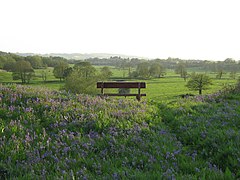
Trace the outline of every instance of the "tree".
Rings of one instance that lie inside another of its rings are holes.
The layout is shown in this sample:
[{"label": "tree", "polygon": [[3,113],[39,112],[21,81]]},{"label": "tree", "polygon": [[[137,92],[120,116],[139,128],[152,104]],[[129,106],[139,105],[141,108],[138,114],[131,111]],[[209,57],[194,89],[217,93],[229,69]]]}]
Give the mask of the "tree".
[{"label": "tree", "polygon": [[143,62],[139,64],[138,63],[136,71],[139,77],[146,78],[150,77],[149,76],[149,63],[147,62]]},{"label": "tree", "polygon": [[101,69],[101,73],[104,79],[106,79],[110,78],[113,74],[109,67],[105,66],[102,68]]},{"label": "tree", "polygon": [[14,80],[16,80],[21,79],[22,83],[29,83],[30,79],[33,77],[34,73],[34,71],[30,63],[24,60],[19,60],[21,61],[16,62],[16,64],[13,70],[13,75],[12,73],[13,79]]},{"label": "tree", "polygon": [[80,62],[76,64],[75,65],[71,71],[66,78],[65,84],[64,87],[65,90],[70,91],[74,93],[94,94],[98,93],[97,92],[96,86],[96,82],[102,78],[102,76],[96,75],[96,69],[88,62]]},{"label": "tree", "polygon": [[47,80],[47,77],[50,72],[51,72],[47,67],[47,65],[45,65],[45,68],[41,70],[41,77],[44,82],[48,81]]},{"label": "tree", "polygon": [[74,70],[75,71],[77,71],[79,75],[79,77],[85,77],[83,78],[87,79],[91,77],[95,76],[96,70],[91,64],[92,63],[86,62],[80,62],[76,64],[75,63]]},{"label": "tree", "polygon": [[9,72],[13,72],[14,68],[15,68],[16,62],[8,62],[3,65],[3,70],[5,70]]},{"label": "tree", "polygon": [[26,61],[30,62],[32,66],[34,69],[38,69],[43,67],[43,63],[42,58],[41,56],[28,56],[24,59],[26,59]]},{"label": "tree", "polygon": [[212,81],[211,81],[210,77],[204,74],[201,74],[193,73],[191,76],[190,80],[188,81],[186,86],[191,90],[195,90],[199,91],[200,96],[202,94],[202,90],[210,89],[209,88],[209,86],[212,85]]},{"label": "tree", "polygon": [[88,77],[87,79],[84,77],[79,77],[79,71],[78,73],[75,69],[70,75],[66,77],[65,86],[64,84],[64,89],[73,93],[93,94],[97,94],[96,83],[99,79],[97,78],[100,78],[96,76]]},{"label": "tree", "polygon": [[61,82],[63,78],[64,80],[64,71],[68,68],[69,64],[63,61],[61,61],[57,64],[58,65],[54,67],[53,73],[55,77],[60,79]]},{"label": "tree", "polygon": [[123,74],[123,78],[125,78],[125,71],[128,65],[127,60],[125,59],[123,59],[120,64],[120,69],[122,70]]},{"label": "tree", "polygon": [[184,71],[182,75],[182,79],[183,77],[185,82],[186,80],[188,76],[188,75],[187,71]]},{"label": "tree", "polygon": [[160,63],[154,62],[156,63],[152,63],[149,69],[149,72],[150,76],[160,78],[162,76],[164,76],[164,70]]},{"label": "tree", "polygon": [[219,69],[216,76],[217,79],[221,79],[223,75],[224,74],[226,73],[222,70],[224,69]]},{"label": "tree", "polygon": [[230,77],[231,79],[235,79],[236,77],[236,70],[235,72],[234,70],[230,72]]},{"label": "tree", "polygon": [[4,64],[7,62],[7,58],[4,56],[0,56],[0,69],[3,69]]},{"label": "tree", "polygon": [[176,74],[180,74],[180,77],[183,78],[184,78],[184,76],[186,73],[187,72],[185,64],[181,63],[179,63],[176,67],[175,72]]},{"label": "tree", "polygon": [[71,67],[67,67],[69,68],[65,69],[63,74],[64,78],[68,77],[73,71],[73,68]]}]

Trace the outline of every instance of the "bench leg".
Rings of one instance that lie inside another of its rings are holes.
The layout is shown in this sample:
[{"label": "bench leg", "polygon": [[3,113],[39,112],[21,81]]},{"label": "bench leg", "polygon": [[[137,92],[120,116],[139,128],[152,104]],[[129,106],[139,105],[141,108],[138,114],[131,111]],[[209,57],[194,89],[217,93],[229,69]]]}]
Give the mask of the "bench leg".
[{"label": "bench leg", "polygon": [[141,95],[138,94],[136,97],[136,98],[139,102],[141,99]]}]

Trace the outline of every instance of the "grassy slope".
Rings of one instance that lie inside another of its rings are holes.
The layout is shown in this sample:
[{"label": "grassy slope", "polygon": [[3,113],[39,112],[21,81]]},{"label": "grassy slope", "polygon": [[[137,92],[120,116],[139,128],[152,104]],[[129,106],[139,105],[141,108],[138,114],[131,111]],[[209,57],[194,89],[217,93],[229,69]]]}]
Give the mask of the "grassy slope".
[{"label": "grassy slope", "polygon": [[1,177],[16,178],[62,178],[119,179],[123,178],[142,179],[160,179],[164,178],[169,179],[175,178],[180,179],[231,179],[240,177],[240,170],[239,151],[240,147],[239,120],[240,116],[239,105],[240,94],[225,97],[219,96],[210,96],[204,99],[200,97],[192,100],[184,100],[168,103],[145,104],[134,101],[103,99],[86,96],[79,96],[42,89],[34,89],[22,86],[13,86],[9,87],[1,86],[0,131],[0,165]]}]

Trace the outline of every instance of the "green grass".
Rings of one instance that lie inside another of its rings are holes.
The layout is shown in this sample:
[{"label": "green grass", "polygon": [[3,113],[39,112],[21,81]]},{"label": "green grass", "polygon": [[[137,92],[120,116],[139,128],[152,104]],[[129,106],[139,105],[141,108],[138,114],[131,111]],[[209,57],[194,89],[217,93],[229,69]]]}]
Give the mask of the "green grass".
[{"label": "green grass", "polygon": [[[147,97],[142,98],[152,99],[158,101],[170,101],[179,98],[179,95],[184,94],[197,94],[197,91],[191,91],[185,86],[187,82],[178,76],[180,75],[175,74],[173,70],[167,70],[167,73],[165,77],[161,78],[143,80],[139,79],[130,79],[126,76],[128,76],[128,70],[123,70],[114,67],[110,67],[113,73],[113,75],[111,78],[112,81],[118,80],[133,81],[143,81],[147,83],[147,88],[140,91],[147,94]],[[47,81],[43,82],[41,75],[42,69],[35,70],[35,76],[29,85],[43,87],[58,90],[64,85],[64,82],[60,82],[59,79],[56,79],[53,74],[53,68],[49,67],[51,68],[47,68]],[[207,72],[207,74],[211,77],[213,81],[213,85],[211,86],[209,90],[203,90],[203,94],[209,94],[217,91],[221,89],[228,84],[233,84],[237,81],[229,78],[229,73],[223,75],[222,79],[216,79],[216,73]],[[7,82],[20,83],[20,80],[16,81],[12,81],[12,76],[10,72],[0,71],[0,82]],[[98,72],[104,66],[95,66]],[[117,89],[113,90],[106,90],[106,92],[117,92]],[[136,89],[132,89],[131,92],[136,94],[137,90]],[[190,69],[189,75],[190,73],[197,69]],[[125,74],[125,79],[124,77]],[[100,94],[100,89],[99,92]]]},{"label": "green grass", "polygon": [[20,80],[16,81],[13,81],[12,78],[12,73],[11,72],[7,72],[3,70],[0,70],[0,82],[11,82],[15,83],[18,82],[22,82]]},{"label": "green grass", "polygon": [[[240,161],[239,142],[240,134],[239,87],[237,91],[231,91],[199,98],[180,99],[170,103],[146,102],[108,98],[95,97],[84,95],[75,95],[70,93],[51,91],[44,88],[10,85],[0,85],[0,179],[240,179]],[[234,95],[238,99],[231,99]]]}]

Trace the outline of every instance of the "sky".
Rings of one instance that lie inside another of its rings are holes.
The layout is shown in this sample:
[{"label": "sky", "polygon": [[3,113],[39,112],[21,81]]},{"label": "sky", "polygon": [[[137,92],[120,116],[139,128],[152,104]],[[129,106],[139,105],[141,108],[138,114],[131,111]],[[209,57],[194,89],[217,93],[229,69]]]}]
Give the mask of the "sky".
[{"label": "sky", "polygon": [[167,58],[169,57],[187,59],[218,60],[223,60],[227,58],[232,58],[236,60],[240,60],[240,1],[238,0],[0,0],[0,51],[10,52],[31,53],[107,53],[131,55],[150,58]]}]

